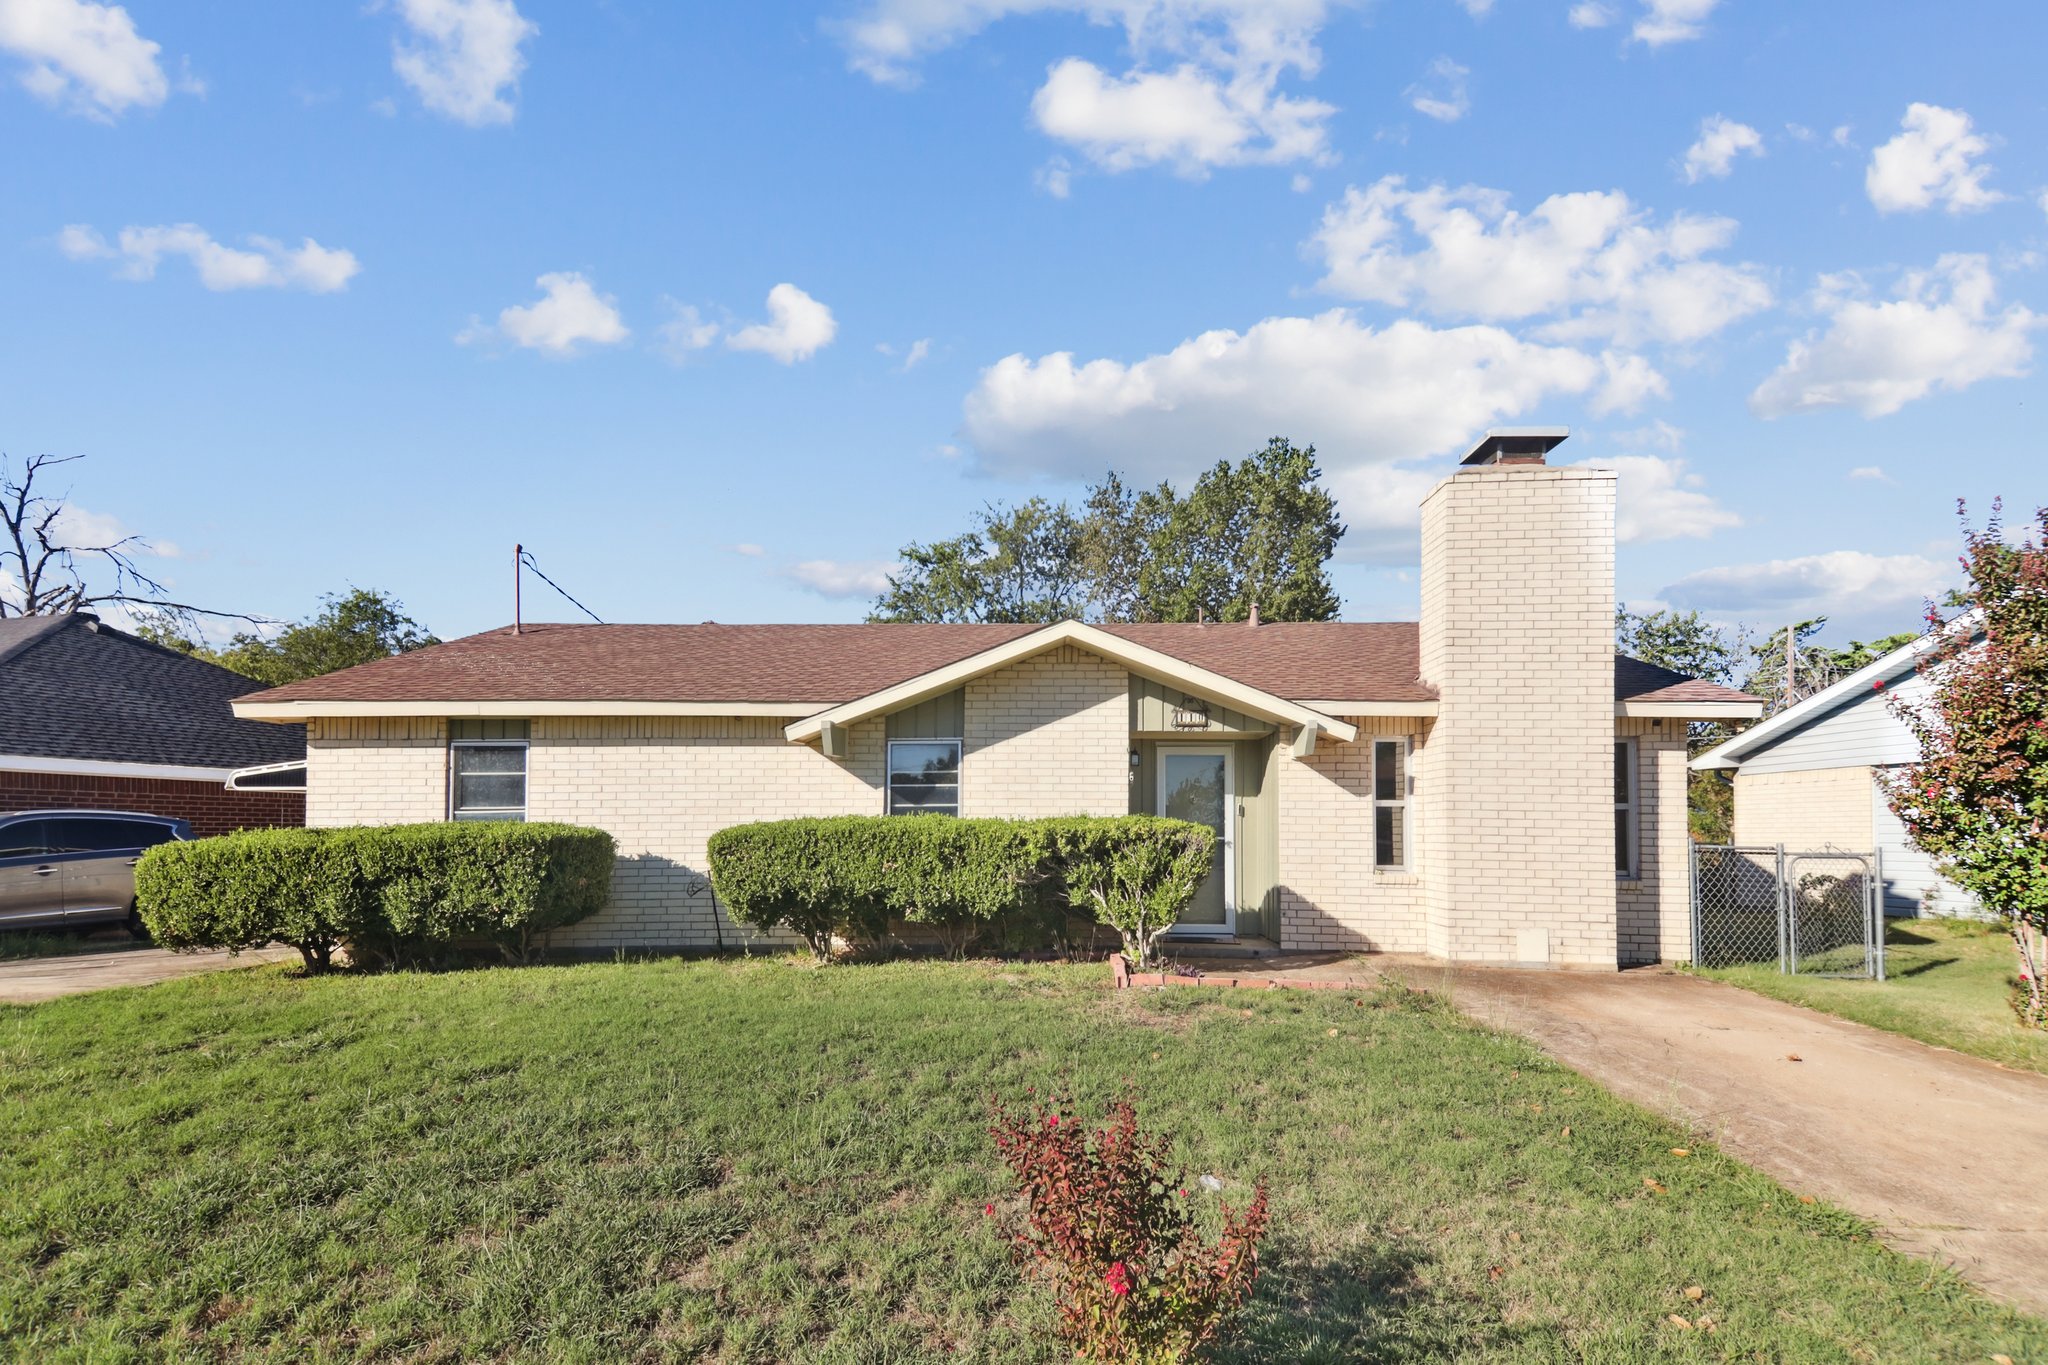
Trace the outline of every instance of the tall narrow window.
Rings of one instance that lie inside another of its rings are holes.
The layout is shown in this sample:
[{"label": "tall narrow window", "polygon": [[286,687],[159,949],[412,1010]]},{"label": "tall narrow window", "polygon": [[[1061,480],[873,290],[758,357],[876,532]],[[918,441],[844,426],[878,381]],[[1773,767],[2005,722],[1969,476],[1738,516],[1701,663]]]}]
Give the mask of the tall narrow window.
[{"label": "tall narrow window", "polygon": [[450,720],[449,818],[459,821],[522,821],[526,819],[529,727],[526,721]]},{"label": "tall narrow window", "polygon": [[1635,757],[1635,742],[1631,739],[1620,739],[1614,743],[1615,767],[1615,832],[1616,840],[1615,863],[1617,875],[1625,880],[1636,876],[1638,794]]},{"label": "tall narrow window", "polygon": [[1407,739],[1375,740],[1373,747],[1373,768],[1374,864],[1376,868],[1399,870],[1408,868],[1408,827],[1409,747]]},{"label": "tall narrow window", "polygon": [[960,805],[961,740],[920,739],[888,742],[888,813],[893,815],[927,813],[959,815]]}]

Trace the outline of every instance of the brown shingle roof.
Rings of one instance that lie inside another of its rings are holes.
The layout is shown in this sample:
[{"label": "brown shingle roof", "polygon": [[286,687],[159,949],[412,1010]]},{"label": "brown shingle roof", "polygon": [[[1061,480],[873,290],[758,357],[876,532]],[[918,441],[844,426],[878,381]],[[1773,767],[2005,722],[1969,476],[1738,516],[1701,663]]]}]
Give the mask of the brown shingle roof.
[{"label": "brown shingle roof", "polygon": [[[845,703],[980,653],[1042,627],[980,624],[706,625],[529,624],[519,636],[500,629],[278,688],[243,700],[267,702],[414,702],[525,701]],[[1413,623],[1271,623],[1263,625],[1133,624],[1100,627],[1120,638],[1290,700],[1405,702],[1436,700],[1436,690],[1418,681],[1418,627]],[[1720,701],[1741,695],[1624,657],[1617,664],[1616,697],[1665,701]]]},{"label": "brown shingle roof", "polygon": [[1616,677],[1616,696],[1618,700],[1679,703],[1757,702],[1757,698],[1747,693],[1695,678],[1628,656],[1617,656]]},{"label": "brown shingle roof", "polygon": [[1100,627],[1106,632],[1289,700],[1434,701],[1438,693],[1418,680],[1419,652],[1417,624],[1398,623],[1271,623],[1258,625],[1119,624]]},{"label": "brown shingle roof", "polygon": [[288,685],[249,701],[518,701],[845,702],[989,649],[1040,627],[1025,625],[866,624],[860,625],[704,625],[528,624],[518,636],[503,628]]}]

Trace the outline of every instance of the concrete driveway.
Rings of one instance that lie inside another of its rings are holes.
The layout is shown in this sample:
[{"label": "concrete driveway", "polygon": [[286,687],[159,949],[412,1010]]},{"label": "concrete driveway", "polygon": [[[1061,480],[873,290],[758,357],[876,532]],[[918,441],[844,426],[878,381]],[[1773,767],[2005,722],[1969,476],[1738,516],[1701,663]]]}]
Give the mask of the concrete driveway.
[{"label": "concrete driveway", "polygon": [[145,985],[190,975],[271,962],[300,960],[297,950],[287,947],[273,946],[232,955],[223,951],[181,954],[144,946],[0,962],[0,1003],[31,1004],[74,994],[120,986]]},{"label": "concrete driveway", "polygon": [[1977,1285],[2030,1311],[2048,1314],[2048,1204],[2039,1195],[2041,1171],[2048,1170],[2048,1077],[2012,1070],[1716,983],[1667,971],[1632,971],[1621,975],[1447,969],[1440,963],[1403,968],[1373,960],[1383,973],[1449,991],[1465,1014],[1527,1036],[1555,1058],[1620,1094],[1689,1126],[1733,1156],[1774,1176],[1793,1190],[1821,1197],[1872,1220],[1898,1250],[1942,1260]]}]

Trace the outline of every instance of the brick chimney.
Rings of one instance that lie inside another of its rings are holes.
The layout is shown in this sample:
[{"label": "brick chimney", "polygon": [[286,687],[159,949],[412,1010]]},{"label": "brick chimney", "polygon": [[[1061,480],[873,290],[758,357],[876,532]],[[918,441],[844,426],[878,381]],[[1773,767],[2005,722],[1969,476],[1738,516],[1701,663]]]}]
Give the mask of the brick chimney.
[{"label": "brick chimney", "polygon": [[1424,748],[1420,832],[1429,951],[1456,960],[1614,968],[1617,962],[1613,808],[1615,476],[1612,471],[1547,465],[1547,454],[1569,435],[1564,427],[1491,430],[1422,503],[1421,674],[1439,690],[1439,713]]}]

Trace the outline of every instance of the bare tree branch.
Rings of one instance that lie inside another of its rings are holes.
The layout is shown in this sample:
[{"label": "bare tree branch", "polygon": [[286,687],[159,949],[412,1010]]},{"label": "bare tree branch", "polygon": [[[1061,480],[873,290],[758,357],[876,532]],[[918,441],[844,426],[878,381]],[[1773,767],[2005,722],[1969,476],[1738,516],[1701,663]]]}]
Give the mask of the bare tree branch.
[{"label": "bare tree branch", "polygon": [[[37,479],[50,470],[83,457],[40,455],[25,460],[17,476],[0,454],[0,528],[6,539],[0,546],[0,617],[73,613],[107,603],[132,604],[150,607],[185,620],[195,615],[239,620],[259,625],[274,624],[271,618],[171,601],[166,586],[141,568],[134,557],[152,552],[152,541],[131,533],[105,543],[69,543],[61,523],[69,506],[69,490],[53,495],[36,491]],[[110,590],[93,591],[85,568],[94,565],[113,576]]]}]

